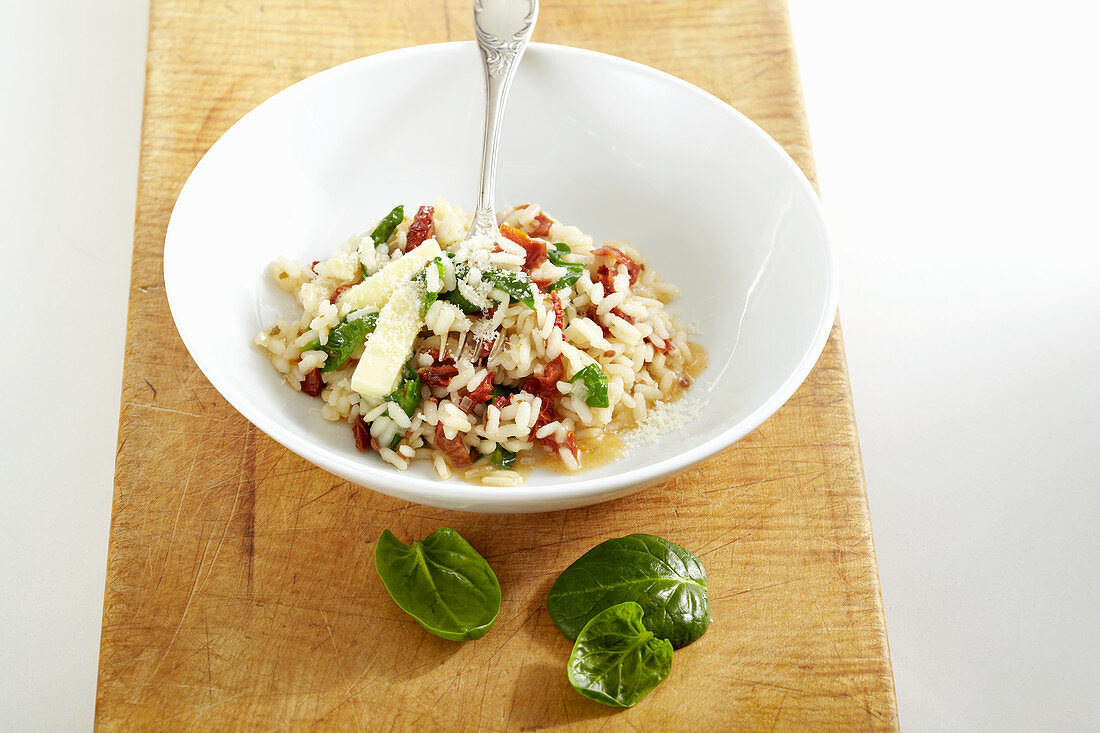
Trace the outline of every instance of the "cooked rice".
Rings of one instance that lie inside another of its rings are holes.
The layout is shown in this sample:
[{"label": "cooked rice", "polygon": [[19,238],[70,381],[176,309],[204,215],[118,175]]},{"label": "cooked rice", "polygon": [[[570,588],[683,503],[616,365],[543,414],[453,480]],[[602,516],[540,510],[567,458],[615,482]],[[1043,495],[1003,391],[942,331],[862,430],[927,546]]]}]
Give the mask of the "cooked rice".
[{"label": "cooked rice", "polygon": [[[362,346],[338,369],[321,373],[321,414],[325,419],[369,426],[370,445],[385,462],[403,471],[414,460],[430,460],[441,479],[458,472],[468,480],[498,487],[523,483],[522,472],[502,469],[482,458],[467,468],[454,442],[447,453],[436,446],[438,430],[477,459],[494,454],[498,447],[518,455],[516,467],[551,458],[571,472],[585,467],[585,446],[605,434],[624,431],[647,418],[656,403],[674,401],[688,384],[696,348],[664,307],[679,291],[663,281],[641,254],[626,242],[607,242],[641,268],[633,284],[628,263],[598,250],[592,239],[576,228],[553,220],[534,203],[499,214],[498,221],[527,233],[536,242],[565,243],[571,251],[564,261],[585,265],[577,282],[556,291],[564,318],[564,328],[557,324],[551,295],[534,286],[534,310],[516,301],[484,278],[486,268],[522,273],[527,250],[501,234],[491,248],[469,254],[460,246],[472,217],[440,197],[431,216],[435,239],[442,249],[458,256],[442,258],[444,273],[427,266],[424,286],[430,292],[455,290],[483,312],[470,314],[440,297],[428,309],[410,361],[414,369],[432,371],[449,355],[457,372],[444,387],[422,384],[420,403],[410,417],[396,402],[363,398],[349,386]],[[349,238],[331,257],[310,267],[281,256],[270,265],[270,274],[283,289],[294,295],[303,312],[295,321],[278,320],[254,339],[290,387],[301,392],[308,373],[321,368],[329,357],[324,348],[334,327],[354,309],[345,297],[332,297],[403,256],[413,218],[407,215],[387,243],[376,248],[369,233]],[[593,407],[586,403],[583,385],[567,381],[589,363],[597,363],[607,378],[609,407]],[[468,396],[488,380],[512,393],[506,401],[470,403]],[[532,281],[553,282],[566,275],[566,269],[547,261],[530,272]],[[565,372],[556,383],[540,390],[537,376],[560,357]],[[456,262],[470,267],[464,280],[456,276]],[[367,308],[350,316],[360,318],[377,309]],[[322,349],[302,350],[315,340]]]}]

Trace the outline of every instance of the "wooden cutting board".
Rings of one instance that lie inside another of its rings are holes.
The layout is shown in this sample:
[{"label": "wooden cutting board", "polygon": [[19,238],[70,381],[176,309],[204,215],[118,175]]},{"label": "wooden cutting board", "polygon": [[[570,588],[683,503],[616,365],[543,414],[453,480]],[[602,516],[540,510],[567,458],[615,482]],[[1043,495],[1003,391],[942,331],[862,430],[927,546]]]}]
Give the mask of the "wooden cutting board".
[{"label": "wooden cutting board", "polygon": [[[293,82],[341,62],[397,47],[472,37],[469,0],[436,2],[152,0],[138,207],[96,714],[101,729],[504,729],[629,727],[649,730],[784,729],[895,729],[895,700],[858,446],[839,325],[806,383],[776,415],[737,445],[661,486],[612,503],[544,515],[475,515],[433,509],[381,496],[315,468],[262,434],[225,402],[194,366],[174,328],[164,293],[161,254],[169,213],[186,176],[213,142],[246,111]],[[580,697],[567,683],[565,666],[571,645],[553,626],[544,603],[556,574],[596,542],[635,531],[662,535],[698,553],[709,572],[713,622],[706,636],[676,654],[671,677],[637,707],[619,712]],[[814,177],[786,6],[781,0],[720,2],[544,1],[534,39],[594,49],[664,69],[722,97],[762,126]],[[482,640],[458,645],[427,634],[389,599],[373,569],[373,541],[385,527],[406,539],[422,537],[441,525],[455,528],[483,553],[500,577],[504,600],[496,627]]]}]

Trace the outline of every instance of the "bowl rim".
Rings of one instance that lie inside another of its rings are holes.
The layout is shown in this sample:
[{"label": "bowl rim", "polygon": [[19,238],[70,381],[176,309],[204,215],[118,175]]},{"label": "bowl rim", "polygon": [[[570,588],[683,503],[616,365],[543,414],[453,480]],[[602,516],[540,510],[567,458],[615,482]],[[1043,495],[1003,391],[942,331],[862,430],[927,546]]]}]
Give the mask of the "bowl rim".
[{"label": "bowl rim", "polygon": [[835,319],[838,297],[838,264],[829,239],[820,198],[801,169],[782,146],[744,114],[715,95],[669,73],[638,62],[584,48],[539,42],[529,44],[540,53],[572,56],[650,76],[663,83],[669,83],[737,118],[761,143],[772,148],[810,201],[813,215],[819,221],[825,261],[825,299],[814,334],[800,360],[781,385],[765,402],[725,431],[684,452],[654,464],[596,478],[583,478],[583,474],[563,474],[561,481],[546,485],[488,486],[465,483],[460,480],[418,477],[375,462],[357,462],[333,453],[326,447],[299,437],[255,405],[247,395],[219,382],[215,363],[200,348],[198,356],[190,345],[196,341],[186,321],[181,325],[175,314],[182,295],[174,295],[181,286],[172,274],[177,247],[171,247],[179,204],[189,196],[197,175],[208,163],[212,152],[238,135],[248,121],[304,85],[316,84],[319,80],[408,57],[437,54],[461,47],[474,47],[474,41],[453,41],[404,47],[354,59],[320,71],[284,88],[246,113],[213,143],[192,170],[177,197],[165,234],[163,265],[166,294],[175,325],[192,359],[213,387],[250,422],[280,444],[311,463],[352,482],[396,498],[437,506],[443,501],[458,508],[464,504],[499,507],[505,510],[542,511],[523,508],[531,505],[611,499],[634,487],[640,488],[696,464],[733,445],[763,423],[787,402],[813,369],[830,336]]}]

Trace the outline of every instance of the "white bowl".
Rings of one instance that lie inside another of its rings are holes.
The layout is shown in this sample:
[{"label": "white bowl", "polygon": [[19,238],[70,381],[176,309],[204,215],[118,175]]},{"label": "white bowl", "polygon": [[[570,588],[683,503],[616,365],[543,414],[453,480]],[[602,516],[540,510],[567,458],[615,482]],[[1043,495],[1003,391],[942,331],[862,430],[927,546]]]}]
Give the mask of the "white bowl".
[{"label": "white bowl", "polygon": [[688,394],[706,403],[700,415],[685,427],[608,465],[571,476],[536,470],[523,486],[502,488],[439,480],[425,461],[403,472],[355,449],[348,425],[325,422],[314,399],[286,388],[252,339],[278,316],[296,316],[294,299],[269,282],[265,267],[280,253],[302,261],[324,259],[351,235],[395,205],[429,203],[442,195],[471,211],[476,189],[483,120],[482,72],[476,46],[468,42],[420,46],[359,59],[319,73],[277,94],[243,117],[209,150],[188,178],[171,216],[164,249],[165,284],[177,328],[196,363],[219,392],[250,421],[293,452],[342,478],[395,497],[446,508],[486,512],[531,512],[579,506],[618,497],[658,481],[727,447],[761,424],[787,400],[811,370],[828,337],[837,302],[836,274],[817,197],[797,166],[771,138],[731,106],[682,80],[638,64],[596,52],[532,43],[516,76],[504,123],[496,197],[499,206],[535,202],[597,239],[630,240],[682,294],[671,306],[684,322],[698,320],[710,364]]}]

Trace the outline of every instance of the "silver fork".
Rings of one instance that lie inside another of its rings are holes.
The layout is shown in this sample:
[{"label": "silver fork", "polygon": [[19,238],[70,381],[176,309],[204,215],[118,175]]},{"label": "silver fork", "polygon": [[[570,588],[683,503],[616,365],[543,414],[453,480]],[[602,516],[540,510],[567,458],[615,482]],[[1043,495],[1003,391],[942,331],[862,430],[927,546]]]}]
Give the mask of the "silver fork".
[{"label": "silver fork", "polygon": [[485,72],[486,109],[479,192],[473,220],[466,239],[477,235],[494,236],[497,231],[494,192],[499,140],[505,106],[511,83],[534,27],[538,11],[538,0],[475,0],[473,7],[475,33]]}]

